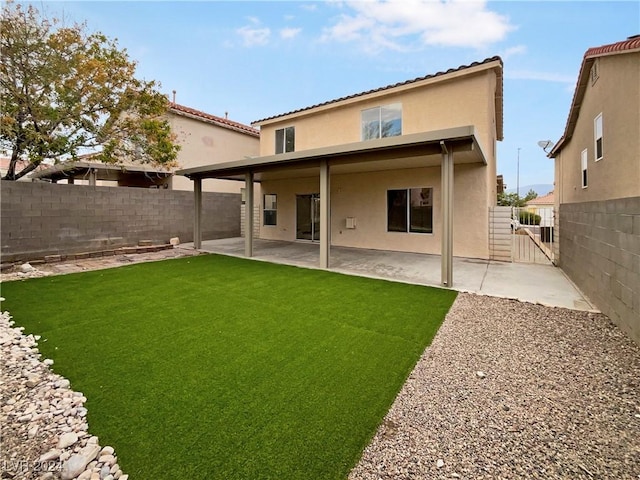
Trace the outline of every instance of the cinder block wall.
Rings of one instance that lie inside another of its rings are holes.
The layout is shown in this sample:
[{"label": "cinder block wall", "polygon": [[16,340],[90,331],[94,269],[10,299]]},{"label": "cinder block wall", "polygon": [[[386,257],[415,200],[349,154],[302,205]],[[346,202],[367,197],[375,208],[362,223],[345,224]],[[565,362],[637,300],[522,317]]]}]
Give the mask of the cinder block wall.
[{"label": "cinder block wall", "polygon": [[[40,258],[46,255],[79,253],[135,245],[141,240],[150,240],[159,244],[167,243],[171,237],[179,237],[181,242],[193,242],[194,196],[192,192],[138,188],[108,187],[1,181],[1,246],[2,262],[7,262]],[[203,239],[227,238],[240,236],[240,194],[203,192]]]},{"label": "cinder block wall", "polygon": [[598,308],[632,337],[640,345],[640,196],[606,201],[565,204],[560,205],[560,266],[574,282]]}]

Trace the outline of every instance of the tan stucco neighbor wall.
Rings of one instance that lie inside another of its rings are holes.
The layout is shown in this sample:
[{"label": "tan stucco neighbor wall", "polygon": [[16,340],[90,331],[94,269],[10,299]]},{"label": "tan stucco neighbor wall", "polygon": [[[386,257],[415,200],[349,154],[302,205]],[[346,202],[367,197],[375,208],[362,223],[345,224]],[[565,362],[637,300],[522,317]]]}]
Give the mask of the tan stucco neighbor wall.
[{"label": "tan stucco neighbor wall", "polygon": [[[248,156],[259,156],[259,138],[246,134],[181,115],[169,114],[169,121],[173,132],[177,137],[177,141],[181,146],[177,161],[179,165],[178,169],[182,169],[239,160]],[[231,193],[240,193],[240,189],[245,186],[242,182],[214,179],[204,179],[202,191],[211,191]],[[173,190],[193,190],[193,182],[184,176],[176,175],[173,179]]]},{"label": "tan stucco neighbor wall", "polygon": [[[331,245],[434,254],[440,254],[442,238],[441,182],[440,167],[431,167],[331,175]],[[487,190],[484,179],[488,167],[478,165],[456,165],[454,176],[454,255],[477,258],[488,258],[488,213],[484,206]],[[393,189],[433,187],[433,234],[387,232],[387,190]],[[277,194],[278,209],[276,226],[263,226],[261,221],[260,237],[264,239],[296,241],[296,195],[319,193],[319,177],[308,177],[266,181],[262,183],[262,194]],[[355,217],[356,229],[346,229],[346,217]]]},{"label": "tan stucco neighbor wall", "polygon": [[[568,140],[555,158],[556,204],[596,201],[618,198],[640,196],[640,52],[635,52],[601,57],[597,59],[599,78],[594,84],[589,80],[580,108],[573,136]],[[594,120],[601,112],[603,119],[603,158],[595,162],[594,131]],[[582,188],[581,177],[581,153],[585,148],[588,152],[587,170],[588,180],[588,188]]]}]

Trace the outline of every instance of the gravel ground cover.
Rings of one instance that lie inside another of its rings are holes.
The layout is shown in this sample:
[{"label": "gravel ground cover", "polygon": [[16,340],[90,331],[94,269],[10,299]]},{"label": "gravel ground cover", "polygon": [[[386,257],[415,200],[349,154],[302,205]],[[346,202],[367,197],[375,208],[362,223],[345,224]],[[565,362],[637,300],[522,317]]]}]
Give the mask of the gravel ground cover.
[{"label": "gravel ground cover", "polygon": [[379,479],[513,479],[528,478],[551,479],[640,479],[640,348],[627,337],[604,315],[543,306],[471,294],[460,294],[431,345],[424,353],[358,464],[349,475],[350,480]]}]

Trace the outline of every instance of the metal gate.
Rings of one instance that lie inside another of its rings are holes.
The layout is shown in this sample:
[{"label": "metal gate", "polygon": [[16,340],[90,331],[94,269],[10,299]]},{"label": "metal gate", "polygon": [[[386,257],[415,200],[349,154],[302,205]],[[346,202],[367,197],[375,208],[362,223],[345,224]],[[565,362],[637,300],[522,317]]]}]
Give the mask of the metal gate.
[{"label": "metal gate", "polygon": [[494,260],[544,264],[551,264],[554,260],[553,252],[554,222],[554,213],[553,208],[509,207],[496,206],[489,209],[489,234],[490,258]]},{"label": "metal gate", "polygon": [[512,207],[511,220],[512,248],[513,262],[552,264],[554,260],[553,247],[554,225],[554,209],[550,207],[541,208],[529,207]]}]

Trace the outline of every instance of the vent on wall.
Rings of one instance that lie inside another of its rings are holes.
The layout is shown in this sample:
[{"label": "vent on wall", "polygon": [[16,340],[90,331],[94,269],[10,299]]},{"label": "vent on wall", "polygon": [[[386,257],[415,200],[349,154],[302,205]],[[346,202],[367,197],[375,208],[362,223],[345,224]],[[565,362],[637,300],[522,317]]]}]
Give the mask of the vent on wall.
[{"label": "vent on wall", "polygon": [[591,71],[591,84],[594,85],[598,79],[599,77],[599,59],[595,59],[594,63],[592,64]]}]

